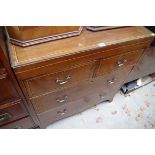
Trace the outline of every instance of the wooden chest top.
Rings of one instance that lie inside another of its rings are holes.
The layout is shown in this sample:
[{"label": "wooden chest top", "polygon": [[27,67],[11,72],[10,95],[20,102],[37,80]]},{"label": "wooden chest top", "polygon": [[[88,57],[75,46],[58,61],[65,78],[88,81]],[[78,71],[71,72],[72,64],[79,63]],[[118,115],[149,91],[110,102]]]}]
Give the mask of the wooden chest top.
[{"label": "wooden chest top", "polygon": [[49,42],[42,44],[32,46],[24,48],[10,44],[9,43],[10,53],[11,63],[13,68],[18,68],[21,66],[26,66],[32,64],[34,64],[48,60],[65,57],[66,56],[84,52],[93,49],[97,49],[102,48],[103,50],[117,45],[122,45],[132,43],[136,43],[136,39],[138,41],[144,41],[149,38],[153,38],[154,34],[148,30],[144,27],[124,27],[126,28],[115,29],[106,31],[92,32],[85,29],[83,31],[80,36],[73,37],[65,39],[54,41]]}]

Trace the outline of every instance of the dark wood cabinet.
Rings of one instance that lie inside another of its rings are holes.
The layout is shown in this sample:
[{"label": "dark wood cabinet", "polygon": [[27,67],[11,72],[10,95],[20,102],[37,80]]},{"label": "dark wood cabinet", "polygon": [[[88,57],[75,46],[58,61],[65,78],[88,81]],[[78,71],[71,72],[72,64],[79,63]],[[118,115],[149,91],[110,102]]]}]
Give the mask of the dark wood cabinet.
[{"label": "dark wood cabinet", "polygon": [[[7,49],[5,45],[5,37],[3,32],[3,28],[0,28],[0,128],[11,128],[11,125],[14,129],[13,125],[18,126],[18,122],[20,126],[20,122],[22,121],[23,119],[25,123],[30,114],[29,113],[27,108],[26,107],[26,100],[19,85],[13,72],[10,66],[9,59],[7,53]],[[34,122],[33,121],[30,116],[29,121],[30,123],[31,121],[31,125],[26,125],[26,124],[22,127],[27,128],[31,128],[35,126]],[[17,121],[20,119],[21,121]]]}]

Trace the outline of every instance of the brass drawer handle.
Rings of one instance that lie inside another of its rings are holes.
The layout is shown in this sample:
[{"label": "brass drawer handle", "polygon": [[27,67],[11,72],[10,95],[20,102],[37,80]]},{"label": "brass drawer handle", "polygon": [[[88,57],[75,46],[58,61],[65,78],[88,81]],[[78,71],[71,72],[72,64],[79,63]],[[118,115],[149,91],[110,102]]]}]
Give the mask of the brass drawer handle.
[{"label": "brass drawer handle", "polygon": [[108,81],[108,82],[110,85],[114,84],[116,79],[114,77],[113,79]]},{"label": "brass drawer handle", "polygon": [[0,117],[0,122],[6,121],[7,120],[11,118],[12,116],[8,113],[3,113],[5,114],[1,114]]},{"label": "brass drawer handle", "polygon": [[65,108],[63,111],[58,111],[57,114],[61,116],[65,115],[67,111]]},{"label": "brass drawer handle", "polygon": [[66,97],[65,95],[63,99],[56,99],[57,102],[62,103],[66,102],[68,98],[67,94]]},{"label": "brass drawer handle", "polygon": [[62,85],[66,84],[68,81],[69,83],[69,81],[71,78],[71,76],[67,75],[69,76],[66,76],[64,80],[58,79],[55,81],[57,84]]},{"label": "brass drawer handle", "polygon": [[127,63],[127,60],[125,58],[124,60],[120,61],[117,62],[118,67],[120,67],[126,64],[124,63]]}]

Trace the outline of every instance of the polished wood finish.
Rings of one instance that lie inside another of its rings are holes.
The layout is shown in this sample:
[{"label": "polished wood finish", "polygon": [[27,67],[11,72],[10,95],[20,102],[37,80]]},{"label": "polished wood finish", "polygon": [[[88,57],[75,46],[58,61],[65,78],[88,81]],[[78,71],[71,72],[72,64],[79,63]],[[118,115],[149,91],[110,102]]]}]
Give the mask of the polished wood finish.
[{"label": "polished wood finish", "polygon": [[[33,46],[25,48],[13,45],[10,45],[12,66],[14,68],[19,68],[14,70],[17,71],[22,71],[22,72],[26,70],[35,68],[40,66],[38,63],[41,62],[46,61],[45,64],[49,64],[49,59],[54,62],[65,61],[63,60],[74,58],[80,56],[80,57],[86,55],[101,51],[101,52],[109,52],[110,49],[118,48],[119,47],[123,49],[124,47],[127,51],[128,50],[125,45],[130,45],[135,46],[133,44],[146,42],[143,46],[143,48],[147,47],[147,46],[152,40],[153,35],[150,31],[143,27],[131,27],[129,28],[117,29],[105,31],[95,32],[95,33],[87,31],[86,30],[82,31],[81,35],[76,37],[64,39]],[[120,53],[116,50],[114,54]],[[25,70],[24,67],[18,67],[20,66],[25,66]],[[104,45],[100,44],[104,42]],[[40,65],[43,66],[43,63]],[[106,55],[105,53],[103,54]],[[109,54],[108,57],[110,56]]]},{"label": "polished wood finish", "polygon": [[98,76],[104,75],[112,72],[115,70],[119,70],[119,69],[121,70],[127,66],[133,66],[137,62],[139,58],[142,54],[143,50],[136,50],[138,51],[134,51],[124,54],[120,54],[122,55],[115,56],[111,58],[106,59],[102,59],[100,62],[100,65],[98,70],[96,74]]},{"label": "polished wood finish", "polygon": [[[39,121],[39,126],[43,128],[55,121],[67,117],[84,110],[102,101],[108,100],[111,101],[116,93],[124,83],[127,77],[145,50],[151,43],[155,35],[143,27],[127,27],[125,28],[115,29],[106,31],[94,32],[88,31],[84,29],[80,36],[55,41],[33,46],[31,47],[23,48],[14,45],[8,44],[9,50],[10,52],[11,64],[21,87],[28,101],[28,106],[33,112],[36,117]],[[58,84],[62,83],[61,86]]]},{"label": "polished wood finish", "polygon": [[9,104],[9,106],[5,108],[2,109],[1,107],[0,112],[0,126],[12,121],[19,119],[23,117],[27,116],[27,114],[26,110],[22,108],[21,103],[21,101],[20,100],[16,100],[13,104],[13,102]]},{"label": "polished wood finish", "polygon": [[69,85],[76,83],[83,80],[87,80],[91,78],[92,78],[95,67],[95,62],[89,62],[89,63],[74,68],[68,69],[70,70],[65,70],[62,72],[60,72],[52,74],[47,74],[40,76],[35,77],[25,81],[25,85],[28,91],[30,97],[41,95],[41,94],[53,91],[56,89],[64,88],[68,86]]},{"label": "polished wood finish", "polygon": [[5,125],[0,128],[2,129],[28,129],[35,128],[35,124],[33,122],[30,117],[26,117],[21,119],[20,119],[11,123]]},{"label": "polished wood finish", "polygon": [[155,47],[150,46],[150,47],[147,48],[137,64],[135,66],[131,72],[126,80],[126,82],[129,82],[145,76],[151,74],[155,72]]},{"label": "polished wood finish", "polygon": [[74,31],[78,31],[79,27],[80,26],[7,26],[7,30],[9,34],[10,37],[18,40],[25,41],[41,38],[53,35],[58,35],[64,33],[72,32]]},{"label": "polished wood finish", "polygon": [[[120,83],[124,83],[123,82],[124,77],[128,75],[128,73],[131,69],[131,66],[120,71],[116,71],[111,74],[109,74],[105,76],[101,76],[92,80],[93,81],[88,81],[86,82],[84,81],[71,86],[57,91],[56,92],[44,94],[38,97],[32,98],[31,100],[33,105],[35,109],[38,114],[46,112],[50,109],[58,107],[63,105],[66,104],[72,103],[73,104],[78,100],[83,98],[88,95],[86,94],[93,93],[98,93],[98,99],[102,94],[102,98],[104,97],[103,95],[105,95],[105,99],[108,99],[108,94],[109,96],[111,95],[107,93],[111,92],[108,90],[117,89],[118,91]],[[124,76],[123,78],[120,74],[121,72]],[[104,94],[102,92],[103,90]]]},{"label": "polished wood finish", "polygon": [[1,103],[0,104],[4,101],[11,98],[15,98],[19,97],[19,96],[16,91],[10,79],[11,78],[9,78],[7,73],[3,73],[5,74],[0,75],[0,99]]},{"label": "polished wood finish", "polygon": [[32,45],[49,41],[65,38],[75,36],[80,34],[82,30],[82,27],[78,26],[7,26],[6,29],[7,32],[9,37],[10,42],[17,45],[24,47]]},{"label": "polished wood finish", "polygon": [[17,121],[15,120],[21,119],[29,115],[28,110],[25,105],[26,105],[26,100],[19,85],[11,68],[9,63],[9,59],[7,50],[5,42],[5,38],[2,27],[0,27],[0,128],[5,128],[4,126],[7,124],[12,123]]},{"label": "polished wood finish", "polygon": [[99,31],[107,30],[119,28],[122,28],[124,26],[87,26],[87,29],[94,32]]}]

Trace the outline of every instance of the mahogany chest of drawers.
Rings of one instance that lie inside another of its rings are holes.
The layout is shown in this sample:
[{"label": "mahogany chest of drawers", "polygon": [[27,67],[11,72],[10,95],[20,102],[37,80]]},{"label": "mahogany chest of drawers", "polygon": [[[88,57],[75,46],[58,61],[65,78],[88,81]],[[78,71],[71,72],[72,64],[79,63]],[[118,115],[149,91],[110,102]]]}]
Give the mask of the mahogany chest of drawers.
[{"label": "mahogany chest of drawers", "polygon": [[73,115],[101,102],[107,100],[111,101],[116,93],[124,83],[131,71],[142,55],[144,51],[151,43],[154,37],[154,36],[150,31],[143,27],[127,27],[118,29],[96,32],[87,31],[86,29],[83,30],[80,36],[55,41],[29,47],[24,48],[9,44],[8,43],[11,64],[20,85],[28,103],[28,108],[33,112],[32,116],[36,124],[42,128],[44,128],[51,123],[57,120]]}]

